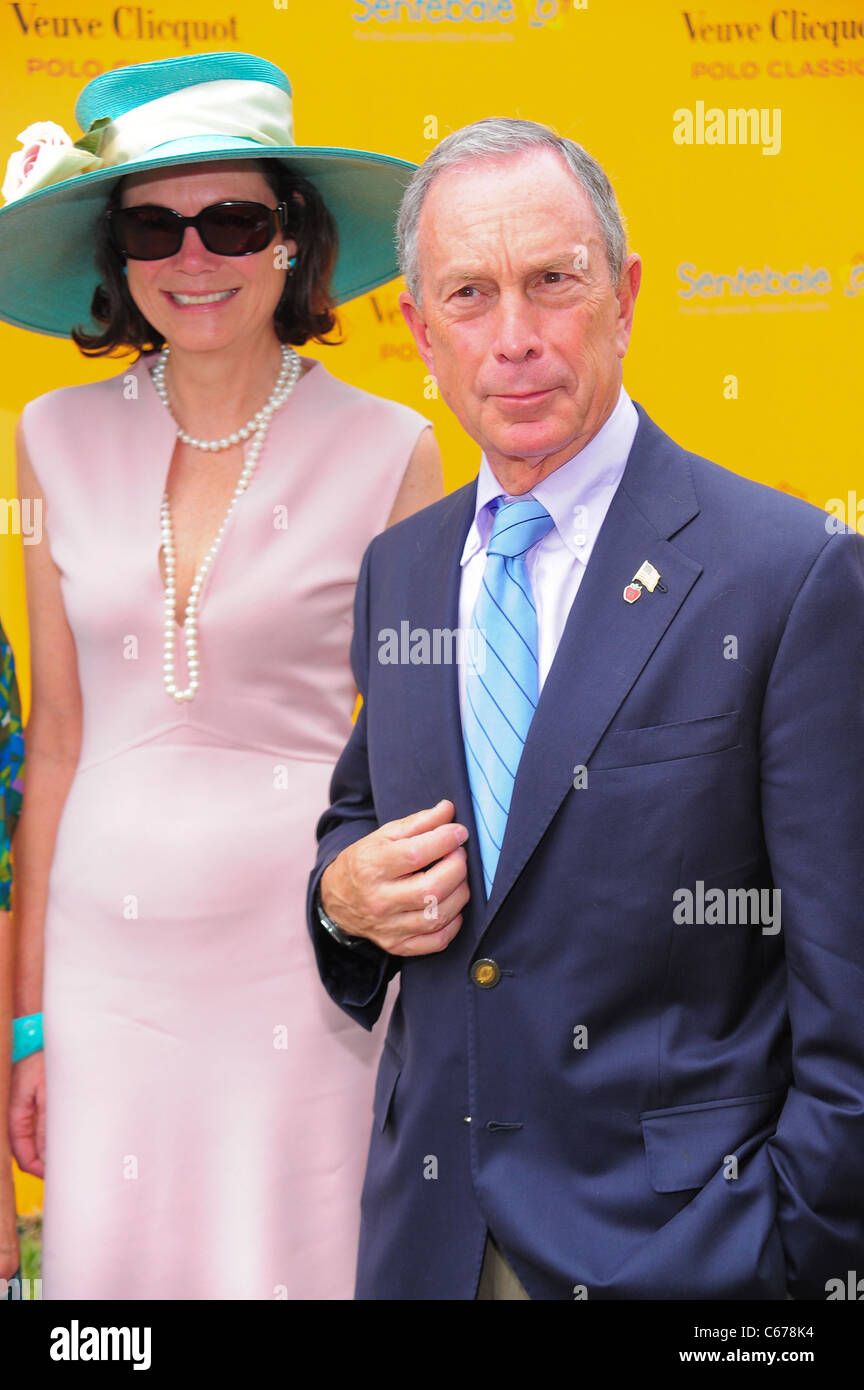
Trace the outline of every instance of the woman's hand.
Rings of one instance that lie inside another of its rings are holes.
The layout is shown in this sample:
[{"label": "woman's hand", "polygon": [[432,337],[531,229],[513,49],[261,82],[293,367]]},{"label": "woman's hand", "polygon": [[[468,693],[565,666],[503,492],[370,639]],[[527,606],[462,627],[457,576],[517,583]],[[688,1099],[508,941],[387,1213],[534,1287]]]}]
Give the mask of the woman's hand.
[{"label": "woman's hand", "polygon": [[45,1089],[44,1052],[41,1050],[15,1063],[12,1070],[9,1118],[9,1133],[12,1151],[20,1169],[40,1178],[44,1178],[45,1120]]}]

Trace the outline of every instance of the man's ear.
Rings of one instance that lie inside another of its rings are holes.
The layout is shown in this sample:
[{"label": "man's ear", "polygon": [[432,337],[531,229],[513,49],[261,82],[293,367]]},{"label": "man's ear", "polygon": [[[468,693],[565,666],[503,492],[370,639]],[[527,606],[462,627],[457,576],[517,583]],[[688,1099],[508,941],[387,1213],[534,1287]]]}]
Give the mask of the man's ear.
[{"label": "man's ear", "polygon": [[435,370],[432,350],[422,309],[415,300],[411,292],[405,291],[399,295],[398,302],[401,310],[411,332],[422,359],[433,375]]},{"label": "man's ear", "polygon": [[642,265],[641,258],[632,252],[627,258],[624,264],[616,293],[619,309],[619,315],[616,327],[616,340],[617,354],[621,359],[625,356],[629,343],[632,327],[635,305],[641,282]]}]

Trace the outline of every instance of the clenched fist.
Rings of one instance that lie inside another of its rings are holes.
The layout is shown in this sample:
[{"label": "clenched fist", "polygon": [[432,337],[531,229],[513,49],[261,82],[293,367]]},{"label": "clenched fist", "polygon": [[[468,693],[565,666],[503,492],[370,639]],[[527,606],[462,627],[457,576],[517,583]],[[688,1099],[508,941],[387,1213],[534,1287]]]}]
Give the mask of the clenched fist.
[{"label": "clenched fist", "polygon": [[466,852],[462,847],[469,834],[465,826],[452,822],[456,807],[446,799],[433,807],[387,823],[342,851],[325,870],[320,881],[321,902],[326,914],[347,934],[367,939],[392,955],[411,956],[443,951],[462,925],[462,911],[469,898]]}]

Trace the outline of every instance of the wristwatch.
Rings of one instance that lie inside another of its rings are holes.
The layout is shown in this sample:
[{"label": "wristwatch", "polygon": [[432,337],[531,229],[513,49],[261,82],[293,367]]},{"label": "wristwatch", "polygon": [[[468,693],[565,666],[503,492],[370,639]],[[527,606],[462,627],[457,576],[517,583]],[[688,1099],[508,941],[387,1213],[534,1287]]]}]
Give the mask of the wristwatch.
[{"label": "wristwatch", "polygon": [[319,883],[315,893],[314,903],[320,923],[331,936],[342,945],[353,948],[362,944],[365,938],[358,936],[351,936],[346,933],[327,915],[322,906]]}]

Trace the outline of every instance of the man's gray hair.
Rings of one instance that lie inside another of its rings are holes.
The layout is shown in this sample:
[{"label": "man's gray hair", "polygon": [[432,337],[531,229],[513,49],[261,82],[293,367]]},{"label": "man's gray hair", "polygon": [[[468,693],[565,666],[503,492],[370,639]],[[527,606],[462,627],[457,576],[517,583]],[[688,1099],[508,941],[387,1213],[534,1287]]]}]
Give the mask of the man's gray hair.
[{"label": "man's gray hair", "polygon": [[530,150],[549,149],[558,154],[587,195],[594,210],[604,239],[612,283],[617,286],[626,255],[626,233],[612,185],[601,166],[576,142],[558,135],[548,126],[528,120],[512,118],[485,118],[453,132],[438,144],[414,174],[404,193],[397,222],[396,237],[400,269],[415,300],[420,304],[420,277],[417,244],[418,225],[425,197],[436,175],[444,170],[481,158],[494,159]]}]

